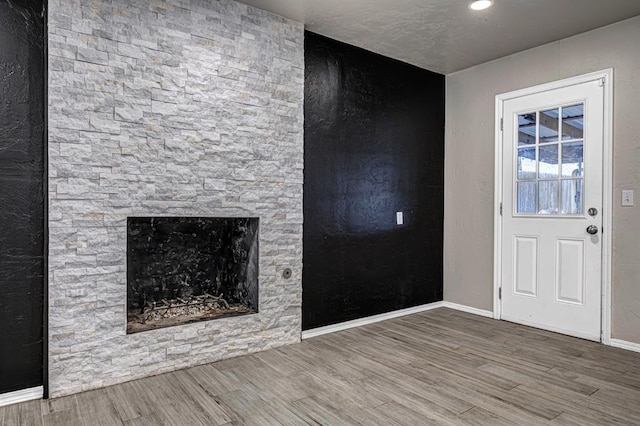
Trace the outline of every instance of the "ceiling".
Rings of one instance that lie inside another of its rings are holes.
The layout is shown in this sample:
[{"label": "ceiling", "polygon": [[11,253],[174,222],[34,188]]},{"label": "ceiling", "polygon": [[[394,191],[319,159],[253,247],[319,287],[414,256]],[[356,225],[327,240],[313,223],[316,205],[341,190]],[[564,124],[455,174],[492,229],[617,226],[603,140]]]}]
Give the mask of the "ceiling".
[{"label": "ceiling", "polygon": [[520,51],[564,38],[635,16],[640,15],[640,0],[496,0],[493,7],[484,11],[475,12],[468,9],[469,0],[241,0],[242,2],[304,23],[307,30],[440,73],[447,74]]}]

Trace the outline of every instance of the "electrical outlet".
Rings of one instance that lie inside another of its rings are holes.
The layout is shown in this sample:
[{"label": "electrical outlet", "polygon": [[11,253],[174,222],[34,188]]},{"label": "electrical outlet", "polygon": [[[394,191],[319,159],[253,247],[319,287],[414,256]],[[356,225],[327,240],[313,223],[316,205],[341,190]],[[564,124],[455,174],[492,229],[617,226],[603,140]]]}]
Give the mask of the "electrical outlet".
[{"label": "electrical outlet", "polygon": [[634,191],[632,190],[623,190],[622,193],[622,206],[634,206]]}]

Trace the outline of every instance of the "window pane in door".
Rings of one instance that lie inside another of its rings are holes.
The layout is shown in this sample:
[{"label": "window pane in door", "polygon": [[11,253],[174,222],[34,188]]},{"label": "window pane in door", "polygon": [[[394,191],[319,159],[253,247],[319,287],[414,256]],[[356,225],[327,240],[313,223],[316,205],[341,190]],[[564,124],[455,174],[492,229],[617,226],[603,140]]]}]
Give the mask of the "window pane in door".
[{"label": "window pane in door", "polygon": [[539,146],[539,155],[538,176],[540,179],[557,178],[559,174],[559,169],[558,144],[554,144],[550,145]]},{"label": "window pane in door", "polygon": [[518,116],[518,146],[527,145],[531,145],[536,143],[537,128],[536,127],[537,120],[535,111],[532,113],[522,114]]},{"label": "window pane in door", "polygon": [[540,125],[539,129],[540,135],[539,134],[540,143],[556,142],[558,141],[559,125],[559,108],[548,110],[540,112]]},{"label": "window pane in door", "polygon": [[583,142],[562,143],[562,177],[579,177],[584,175],[584,167],[583,146]]},{"label": "window pane in door", "polygon": [[536,178],[536,151],[535,146],[531,148],[522,148],[518,149],[517,168],[517,180],[528,180]]},{"label": "window pane in door", "polygon": [[534,214],[536,211],[536,182],[517,182],[517,213],[522,214]]},{"label": "window pane in door", "polygon": [[558,214],[558,204],[559,192],[558,183],[557,179],[552,181],[538,181],[538,209],[537,213],[543,215],[549,215]]},{"label": "window pane in door", "polygon": [[562,207],[561,212],[563,214],[583,214],[583,199],[582,195],[583,179],[570,179],[568,180],[562,180],[562,188],[561,203]]},{"label": "window pane in door", "polygon": [[582,104],[577,105],[568,106],[562,108],[562,139],[565,140],[583,139],[584,105]]}]

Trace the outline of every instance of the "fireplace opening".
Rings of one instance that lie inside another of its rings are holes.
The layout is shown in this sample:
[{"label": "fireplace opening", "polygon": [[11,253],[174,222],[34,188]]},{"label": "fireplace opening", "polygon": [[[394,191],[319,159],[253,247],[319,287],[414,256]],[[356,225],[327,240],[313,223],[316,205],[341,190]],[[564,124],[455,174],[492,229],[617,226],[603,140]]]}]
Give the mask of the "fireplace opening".
[{"label": "fireplace opening", "polygon": [[127,223],[127,333],[132,333],[182,324],[231,316],[244,315],[258,312],[258,218],[161,217],[129,217]]}]

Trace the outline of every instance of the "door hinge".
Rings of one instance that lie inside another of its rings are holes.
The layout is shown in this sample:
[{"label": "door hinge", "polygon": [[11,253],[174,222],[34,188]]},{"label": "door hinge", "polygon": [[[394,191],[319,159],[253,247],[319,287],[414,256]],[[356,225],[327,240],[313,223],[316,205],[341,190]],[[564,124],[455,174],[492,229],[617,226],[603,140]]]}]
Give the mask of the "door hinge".
[{"label": "door hinge", "polygon": [[503,131],[504,129],[504,121],[502,117],[500,120],[500,130]]},{"label": "door hinge", "polygon": [[604,87],[606,82],[605,77],[601,77],[603,78],[599,79],[599,87]]},{"label": "door hinge", "polygon": [[499,213],[502,217],[503,213],[503,206],[502,201],[499,206]]},{"label": "door hinge", "polygon": [[500,286],[499,291],[499,295],[498,293],[499,299],[500,301],[502,298],[502,289]]}]

